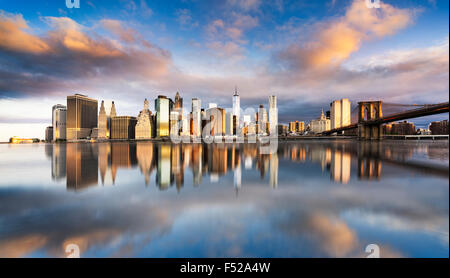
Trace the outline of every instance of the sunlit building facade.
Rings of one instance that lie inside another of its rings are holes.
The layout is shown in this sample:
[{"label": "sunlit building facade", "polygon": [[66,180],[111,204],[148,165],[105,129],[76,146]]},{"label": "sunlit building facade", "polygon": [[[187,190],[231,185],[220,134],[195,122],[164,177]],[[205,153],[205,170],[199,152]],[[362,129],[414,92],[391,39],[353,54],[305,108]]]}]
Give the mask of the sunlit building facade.
[{"label": "sunlit building facade", "polygon": [[59,104],[56,105],[52,107],[52,113],[53,141],[67,140],[66,139],[66,126],[67,108],[66,106]]},{"label": "sunlit building facade", "polygon": [[233,113],[229,112],[226,113],[225,126],[225,135],[229,136],[234,135],[234,117]]},{"label": "sunlit building facade", "polygon": [[170,114],[170,123],[169,121],[170,135],[173,136],[179,136],[180,134],[180,121],[179,119],[180,115],[179,111],[171,111]]},{"label": "sunlit building facade", "polygon": [[322,109],[321,115],[318,119],[312,120],[311,120],[310,124],[310,128],[312,133],[320,133],[326,131],[330,129],[330,120],[326,118]]},{"label": "sunlit building facade", "polygon": [[135,128],[137,121],[138,120],[134,117],[126,116],[117,116],[111,118],[111,139],[121,139],[119,140],[135,139]]},{"label": "sunlit building facade", "polygon": [[170,120],[171,101],[165,96],[157,96],[159,97],[155,100],[156,120],[156,137],[160,138],[163,137],[168,137],[170,134],[169,126]]},{"label": "sunlit building facade", "polygon": [[110,132],[108,122],[110,120],[106,112],[105,107],[104,101],[102,100],[99,113],[98,120],[98,139],[108,139],[110,136]]},{"label": "sunlit building facade", "polygon": [[210,133],[208,133],[212,136],[221,136],[225,135],[225,110],[222,108],[211,108],[206,110],[206,118],[209,124],[210,129]]},{"label": "sunlit building facade", "polygon": [[67,118],[66,123],[67,131],[67,140],[72,140],[85,139],[90,137],[93,129],[97,128],[98,120],[98,101],[96,100],[80,94],[75,94],[75,95],[67,97]]},{"label": "sunlit building facade", "polygon": [[152,113],[149,109],[149,103],[147,99],[145,99],[144,104],[144,109],[140,111],[140,112],[137,118],[137,123],[135,129],[135,139],[139,140],[146,139],[151,139],[152,137],[152,131],[153,127],[152,118]]},{"label": "sunlit building facade", "polygon": [[260,105],[258,111],[256,119],[257,119],[257,131],[255,131],[259,134],[266,134],[267,132],[268,121],[267,116],[267,111],[264,107],[264,105]]},{"label": "sunlit building facade", "polygon": [[192,102],[192,126],[191,133],[193,136],[200,137],[202,133],[202,125],[201,100],[193,97]]},{"label": "sunlit building facade", "polygon": [[342,127],[347,126],[351,124],[351,104],[349,100],[350,99],[344,98],[340,100],[336,100],[331,103],[330,117],[330,121],[331,123],[330,128],[333,129]]},{"label": "sunlit building facade", "polygon": [[277,134],[278,118],[277,99],[277,97],[273,95],[271,96],[269,96],[269,126],[268,133],[272,135],[276,135]]}]

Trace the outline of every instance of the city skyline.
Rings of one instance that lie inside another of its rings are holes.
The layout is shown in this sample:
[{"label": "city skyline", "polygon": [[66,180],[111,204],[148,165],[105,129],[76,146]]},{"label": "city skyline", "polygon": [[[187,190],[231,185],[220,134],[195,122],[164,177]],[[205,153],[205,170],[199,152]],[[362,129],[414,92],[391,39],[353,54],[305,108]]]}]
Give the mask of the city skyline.
[{"label": "city skyline", "polygon": [[[198,96],[205,103],[214,102],[222,106],[228,106],[234,85],[238,85],[242,107],[256,107],[265,101],[267,95],[276,94],[278,99],[279,123],[286,123],[299,119],[307,122],[316,118],[321,108],[328,110],[329,100],[347,97],[354,103],[361,100],[379,99],[397,103],[435,103],[448,101],[448,1],[382,1],[381,9],[368,9],[363,1],[317,1],[313,3],[285,1],[265,2],[254,0],[236,1],[176,2],[170,7],[148,1],[81,1],[81,9],[66,9],[64,1],[54,0],[42,5],[38,3],[2,2],[0,14],[0,61],[8,67],[1,69],[0,104],[0,142],[27,130],[27,137],[43,137],[44,130],[53,117],[47,108],[62,102],[66,95],[80,91],[96,99],[115,100],[121,103],[121,115],[135,115],[136,107],[141,107],[143,98],[155,99],[158,94],[173,95],[178,90],[187,101]],[[435,120],[442,120],[442,115],[414,120],[415,124],[422,127]],[[18,110],[28,111],[19,115]]]}]

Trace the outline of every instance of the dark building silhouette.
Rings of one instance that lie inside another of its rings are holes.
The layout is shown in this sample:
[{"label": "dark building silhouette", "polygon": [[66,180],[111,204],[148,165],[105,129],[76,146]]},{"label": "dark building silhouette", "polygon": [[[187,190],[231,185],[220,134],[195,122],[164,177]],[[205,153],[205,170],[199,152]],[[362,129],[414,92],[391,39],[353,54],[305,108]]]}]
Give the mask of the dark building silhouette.
[{"label": "dark building silhouette", "polygon": [[449,135],[449,124],[448,120],[444,120],[442,121],[436,121],[431,123],[429,127],[430,130],[432,135]]},{"label": "dark building silhouette", "polygon": [[415,125],[406,121],[402,121],[404,122],[393,123],[391,127],[391,134],[394,135],[412,135],[416,134]]}]

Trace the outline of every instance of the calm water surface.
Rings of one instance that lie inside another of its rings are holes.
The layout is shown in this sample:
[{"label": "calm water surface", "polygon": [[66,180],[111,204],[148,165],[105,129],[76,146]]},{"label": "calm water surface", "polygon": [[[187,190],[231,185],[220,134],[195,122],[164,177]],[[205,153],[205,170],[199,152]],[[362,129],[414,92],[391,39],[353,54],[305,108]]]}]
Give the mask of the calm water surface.
[{"label": "calm water surface", "polygon": [[255,144],[227,145],[175,145],[149,142],[131,143],[0,145],[0,257],[65,257],[65,245],[78,244],[82,257],[366,257],[365,249],[368,244],[378,244],[382,257],[449,257],[449,164],[448,141],[434,142],[382,141],[378,142],[338,141],[303,142],[281,142],[275,155],[262,155]]}]

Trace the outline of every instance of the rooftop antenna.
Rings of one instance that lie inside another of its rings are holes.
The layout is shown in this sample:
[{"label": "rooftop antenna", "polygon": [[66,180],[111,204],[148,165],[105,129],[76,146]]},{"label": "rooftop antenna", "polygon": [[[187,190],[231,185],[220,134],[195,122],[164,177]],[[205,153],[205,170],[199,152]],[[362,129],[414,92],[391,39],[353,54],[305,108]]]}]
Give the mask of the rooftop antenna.
[{"label": "rooftop antenna", "polygon": [[238,96],[237,87],[236,85],[235,88],[235,94],[233,95]]}]

